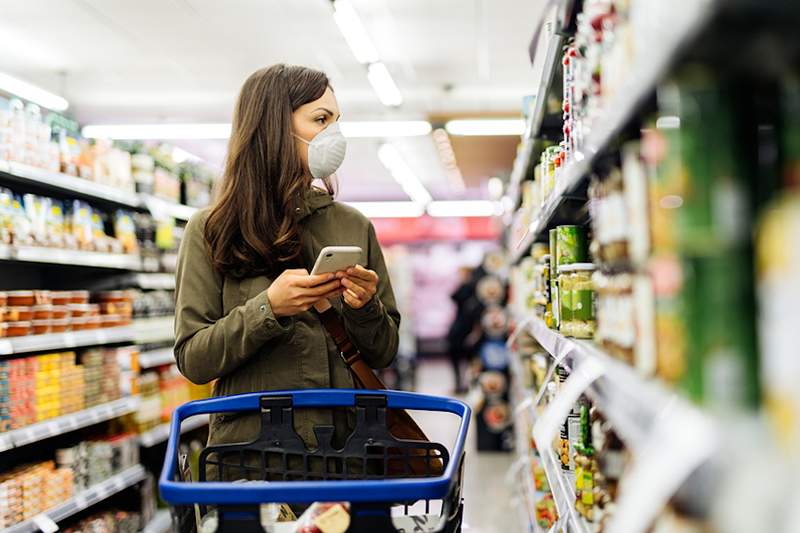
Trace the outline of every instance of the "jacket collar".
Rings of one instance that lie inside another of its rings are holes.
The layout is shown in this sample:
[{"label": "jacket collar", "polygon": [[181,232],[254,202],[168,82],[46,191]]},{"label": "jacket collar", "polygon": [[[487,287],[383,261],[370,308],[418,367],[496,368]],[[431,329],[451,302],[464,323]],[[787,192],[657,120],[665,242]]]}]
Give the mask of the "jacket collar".
[{"label": "jacket collar", "polygon": [[302,220],[319,210],[325,208],[333,203],[333,198],[326,191],[313,187],[305,193],[303,200],[296,209],[298,220]]}]

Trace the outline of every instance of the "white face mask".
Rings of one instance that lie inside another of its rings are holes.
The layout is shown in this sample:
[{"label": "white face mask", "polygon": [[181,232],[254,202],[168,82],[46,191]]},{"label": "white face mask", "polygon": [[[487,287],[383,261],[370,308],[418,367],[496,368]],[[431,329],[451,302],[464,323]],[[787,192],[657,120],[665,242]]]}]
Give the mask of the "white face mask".
[{"label": "white face mask", "polygon": [[326,178],[334,173],[340,166],[345,156],[347,143],[346,138],[342,135],[338,123],[335,122],[321,131],[309,142],[295,134],[295,137],[308,145],[308,159],[309,169],[313,178],[318,179]]}]

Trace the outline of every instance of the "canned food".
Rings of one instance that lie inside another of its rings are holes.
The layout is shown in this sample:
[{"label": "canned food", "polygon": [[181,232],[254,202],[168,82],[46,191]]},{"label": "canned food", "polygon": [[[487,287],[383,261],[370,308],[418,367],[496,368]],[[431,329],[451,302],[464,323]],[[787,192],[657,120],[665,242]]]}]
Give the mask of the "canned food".
[{"label": "canned food", "polygon": [[592,277],[595,267],[592,263],[576,263],[559,266],[559,284],[561,308],[559,329],[566,336],[578,338],[593,338],[596,326],[594,303],[595,294]]},{"label": "canned food", "polygon": [[556,227],[556,249],[557,253],[556,262],[556,267],[569,264],[586,262],[587,258],[587,246],[586,233],[583,227],[572,225],[565,225]]}]

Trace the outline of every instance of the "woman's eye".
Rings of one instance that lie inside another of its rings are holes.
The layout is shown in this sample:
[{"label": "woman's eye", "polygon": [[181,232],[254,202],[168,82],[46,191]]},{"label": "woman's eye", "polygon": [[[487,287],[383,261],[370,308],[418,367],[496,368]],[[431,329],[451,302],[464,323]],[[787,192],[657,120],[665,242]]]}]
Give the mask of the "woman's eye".
[{"label": "woman's eye", "polygon": [[316,122],[320,124],[325,124],[326,120],[326,118],[324,117],[320,117],[316,119]]}]

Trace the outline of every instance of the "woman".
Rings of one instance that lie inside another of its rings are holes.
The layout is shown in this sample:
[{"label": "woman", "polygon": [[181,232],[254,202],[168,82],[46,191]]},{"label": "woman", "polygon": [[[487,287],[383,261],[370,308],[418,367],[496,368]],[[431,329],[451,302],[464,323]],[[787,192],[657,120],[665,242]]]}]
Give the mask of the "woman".
[{"label": "woman", "polygon": [[[253,73],[243,85],[236,105],[226,164],[216,204],[196,214],[187,224],[179,254],[176,290],[176,357],[178,368],[190,381],[200,384],[214,380],[214,396],[261,391],[312,388],[353,388],[353,380],[334,343],[313,311],[329,300],[340,314],[350,337],[369,366],[380,368],[389,365],[397,352],[399,315],[374,227],[359,211],[333,201],[330,177],[343,160],[345,141],[338,129],[339,107],[324,73],[299,66],[276,65]],[[209,445],[255,440],[261,424],[258,414],[225,414],[211,417]],[[329,245],[353,245],[363,248],[363,265],[334,274],[311,276],[308,271],[322,248]],[[312,428],[317,425],[334,425],[339,446],[353,424],[345,413],[322,410],[301,410],[295,414],[295,430],[311,448],[316,442]],[[323,181],[326,191],[311,186],[314,179]]]}]

